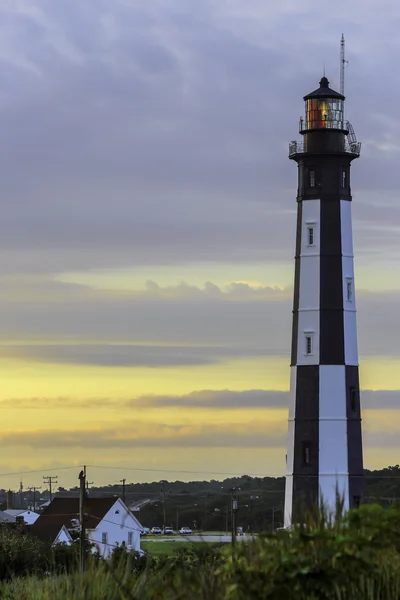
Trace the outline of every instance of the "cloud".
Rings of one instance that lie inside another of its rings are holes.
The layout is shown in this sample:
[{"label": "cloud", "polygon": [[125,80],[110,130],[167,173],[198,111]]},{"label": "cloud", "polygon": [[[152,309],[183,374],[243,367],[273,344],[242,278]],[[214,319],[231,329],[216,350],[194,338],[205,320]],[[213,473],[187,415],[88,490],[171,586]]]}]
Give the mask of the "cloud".
[{"label": "cloud", "polygon": [[[189,7],[184,0],[131,3],[96,0],[90,5],[23,1],[16,4],[10,0],[2,3],[0,56],[3,62],[5,82],[0,98],[4,144],[1,148],[3,206],[0,269],[46,272],[134,264],[173,264],[183,259],[219,261],[291,260],[293,241],[295,201],[296,173],[286,157],[286,143],[296,135],[296,125],[304,94],[316,86],[323,55],[336,86],[339,38],[343,23],[308,3],[300,8],[288,0],[273,9],[258,1],[243,9],[235,1],[219,5],[208,1]],[[397,31],[387,26],[388,13],[394,23],[400,10],[396,3],[372,1],[362,18],[359,1],[351,9],[340,0],[336,14],[346,14],[346,27],[349,31],[348,111],[365,143],[365,155],[354,168],[356,223],[361,223],[358,253],[370,250],[372,229],[399,224],[396,203],[396,158],[390,150],[400,131],[395,89],[381,106],[381,91],[392,75],[389,66],[397,56]],[[396,250],[394,233],[373,238],[373,247]],[[377,221],[369,214],[378,193],[381,210]],[[367,44],[372,34],[384,40],[377,49]],[[291,43],[282,43],[282,29]],[[370,86],[370,72],[374,72],[374,86]],[[22,165],[26,176],[19,177]]]},{"label": "cloud", "polygon": [[266,350],[255,346],[251,347],[213,346],[156,345],[110,344],[69,344],[60,345],[54,344],[41,345],[25,344],[0,346],[0,358],[7,359],[19,359],[23,361],[41,362],[51,364],[83,365],[105,367],[171,367],[200,366],[217,364],[228,359],[265,356],[268,354]]},{"label": "cloud", "polygon": [[[43,410],[65,409],[66,405],[69,409],[108,409],[114,411],[126,411],[126,409],[177,408],[225,410],[239,410],[247,412],[252,410],[289,409],[290,395],[289,391],[269,390],[252,390],[234,391],[226,389],[224,390],[197,390],[188,394],[178,395],[143,395],[132,399],[120,398],[94,397],[82,399],[78,399],[66,397],[58,397],[8,398],[0,401],[0,409]],[[375,411],[400,410],[400,390],[367,390],[361,389],[361,396],[362,409]]]},{"label": "cloud", "polygon": [[120,427],[115,427],[78,430],[46,429],[0,432],[0,447],[22,446],[36,448],[66,447],[75,448],[122,448],[151,447],[155,448],[166,447],[254,447],[281,446],[285,443],[286,435],[286,427],[284,422],[270,422],[262,424],[258,422],[247,422],[241,425],[234,423],[225,423],[220,425],[210,424],[200,424],[196,425],[184,424],[169,425],[135,421]]},{"label": "cloud", "polygon": [[182,407],[193,408],[232,409],[239,409],[243,410],[256,409],[267,409],[272,407],[281,408],[287,408],[289,400],[289,392],[265,390],[247,390],[238,392],[227,390],[202,390],[200,391],[195,391],[189,394],[180,396],[142,396],[129,402],[132,407],[155,408],[165,408],[169,407],[178,408]]},{"label": "cloud", "polygon": [[[76,429],[56,428],[42,428],[18,430],[3,430],[0,434],[0,448],[32,448],[36,450],[54,448],[67,448],[96,449],[103,451],[109,449],[152,448],[158,453],[160,448],[233,448],[237,450],[241,448],[278,448],[282,449],[286,446],[287,434],[287,419],[269,415],[266,409],[264,419],[247,417],[240,423],[228,420],[223,423],[203,422],[196,418],[196,422],[183,422],[178,420],[173,424],[163,422],[161,418],[157,423],[138,419],[132,420],[125,419],[123,424]],[[388,411],[377,423],[373,421],[378,411],[364,411],[363,437],[365,449],[396,447],[396,441],[400,433],[398,423],[392,421],[389,429],[387,425]]]},{"label": "cloud", "polygon": [[[290,393],[285,391],[267,390],[247,390],[238,392],[227,390],[200,390],[181,396],[143,396],[131,401],[132,407],[180,407],[226,409],[240,409],[246,411],[250,409],[288,408],[290,400]],[[384,410],[388,409],[395,410],[400,410],[400,390],[361,390],[362,409]]]},{"label": "cloud", "polygon": [[[104,367],[171,367],[214,364],[220,360],[219,355],[223,355],[223,349],[199,348],[184,347],[143,346],[107,344],[103,345],[87,345],[83,344],[69,345],[54,345],[39,345],[7,346],[0,349],[0,356],[47,363],[86,365]],[[234,353],[227,348],[226,355]]]},{"label": "cloud", "polygon": [[165,300],[192,300],[207,299],[232,301],[265,300],[287,300],[292,297],[292,292],[291,288],[284,289],[277,286],[256,285],[245,282],[233,282],[227,285],[222,288],[215,284],[209,281],[205,282],[203,290],[202,288],[182,282],[178,285],[171,285],[163,287],[152,281],[146,281],[146,290],[133,293],[134,296],[147,298],[152,300],[156,299]]},{"label": "cloud", "polygon": [[253,409],[261,410],[271,408],[287,408],[289,400],[289,393],[272,390],[245,390],[241,391],[221,390],[198,390],[185,395],[176,396],[170,395],[145,395],[130,399],[122,398],[108,398],[104,397],[79,399],[64,397],[58,397],[8,398],[0,401],[0,409],[41,410],[65,409],[66,405],[70,409],[88,409],[95,408],[100,410],[125,411],[129,409],[168,408],[212,409],[216,410],[235,409],[247,411]]},{"label": "cloud", "polygon": [[[0,301],[1,312],[8,316],[0,323],[0,340],[46,340],[49,346],[43,348],[27,341],[25,350],[21,343],[16,349],[9,345],[1,349],[1,356],[18,356],[74,364],[130,365],[211,364],[221,356],[289,356],[291,332],[292,293],[290,288],[276,289],[271,286],[253,287],[247,284],[235,284],[223,288],[209,283],[204,289],[189,285],[168,286],[154,285],[136,293],[118,293],[114,291],[90,290],[73,285],[70,292],[68,284],[57,284],[48,300],[43,298],[30,302],[30,291],[20,289],[20,301]],[[357,295],[359,351],[361,356],[399,356],[398,336],[393,323],[397,323],[400,291],[369,292],[361,290]],[[136,340],[143,342],[129,348],[124,346]],[[93,345],[84,344],[89,339]],[[67,339],[69,347],[63,347]],[[204,349],[192,349],[201,345]]]},{"label": "cloud", "polygon": [[[363,144],[362,156],[352,167],[353,210],[356,259],[377,293],[358,293],[359,346],[361,355],[399,356],[397,332],[399,293],[385,293],[386,287],[398,287],[395,275],[399,259],[398,157],[400,133],[398,102],[400,87],[391,73],[399,53],[397,22],[400,17],[400,4],[393,0],[337,1],[334,18],[322,2],[283,0],[278,3],[239,0],[190,2],[183,0],[59,2],[52,0],[4,0],[0,7],[0,55],[3,83],[0,94],[2,188],[0,234],[1,339],[21,341],[21,348],[2,348],[2,359],[11,356],[27,362],[34,373],[34,361],[103,366],[139,366],[208,365],[237,356],[289,356],[291,320],[290,279],[282,292],[271,289],[278,278],[266,277],[260,289],[246,283],[248,276],[212,278],[214,266],[277,268],[293,271],[297,176],[295,166],[287,160],[287,143],[298,136],[297,123],[303,108],[303,95],[316,87],[324,62],[333,87],[337,88],[339,35],[344,29],[347,41],[346,112]],[[267,443],[261,425],[253,424],[245,431],[189,430],[141,431],[136,435],[115,429],[94,432],[28,432],[31,445],[55,443],[67,448],[86,443],[100,449],[103,432],[105,447],[131,448],[165,438],[165,445],[198,443],[203,449],[210,443]],[[142,268],[150,284],[129,295],[53,281],[76,270],[88,278],[98,269]],[[186,396],[141,398],[142,404],[194,408],[210,401],[204,391]],[[200,263],[209,270],[199,284],[182,275],[161,282],[151,273],[154,266],[182,268],[185,273]],[[214,406],[229,407],[262,402],[262,392],[254,390],[239,397],[223,391],[213,394]],[[396,394],[364,393],[365,405],[397,407]],[[23,433],[3,438],[3,444],[24,442]],[[50,342],[48,349],[39,348],[27,339]],[[285,400],[265,393],[266,404]],[[383,428],[375,443],[387,442]],[[139,342],[135,349],[125,349],[124,343]]]},{"label": "cloud", "polygon": [[361,399],[362,409],[384,410],[382,409],[396,410],[400,409],[400,390],[362,390]]},{"label": "cloud", "polygon": [[136,282],[136,288],[128,276],[122,281],[115,279],[112,274],[106,273],[99,274],[94,280],[84,273],[66,274],[55,280],[50,280],[43,277],[15,276],[11,275],[0,277],[0,283],[4,286],[5,290],[1,298],[0,303],[7,304],[34,302],[89,302],[151,300],[211,300],[241,301],[256,300],[287,300],[292,298],[292,286],[264,285],[258,282],[235,281],[220,286],[210,281],[206,281],[202,287],[197,285],[190,284],[183,280],[178,285],[161,285],[152,280],[148,280],[143,284]]}]

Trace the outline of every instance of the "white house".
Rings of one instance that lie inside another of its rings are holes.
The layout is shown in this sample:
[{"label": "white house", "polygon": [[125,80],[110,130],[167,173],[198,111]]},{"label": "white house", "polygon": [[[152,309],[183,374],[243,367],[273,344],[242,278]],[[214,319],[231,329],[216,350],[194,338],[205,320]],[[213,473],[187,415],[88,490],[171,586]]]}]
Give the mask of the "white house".
[{"label": "white house", "polygon": [[[125,543],[129,550],[140,551],[140,532],[142,528],[139,522],[123,501],[119,498],[113,498],[114,502],[108,509],[105,502],[103,506],[104,514],[90,517],[89,515],[86,528],[88,540],[95,544],[96,549],[103,557],[107,557],[113,550],[118,545]],[[106,500],[101,498],[91,498],[91,501],[100,500]]]},{"label": "white house", "polygon": [[[115,547],[124,543],[129,550],[140,551],[140,532],[142,528],[139,522],[122,500],[117,497],[86,497],[84,502],[85,528],[87,537],[101,555],[106,558],[110,555]],[[39,519],[43,521],[50,520],[54,524],[63,525],[69,530],[79,530],[79,497],[55,497],[49,505],[44,510]]]},{"label": "white house", "polygon": [[36,512],[24,509],[7,509],[3,512],[11,516],[16,520],[23,519],[26,525],[33,525],[39,517],[40,515]]}]

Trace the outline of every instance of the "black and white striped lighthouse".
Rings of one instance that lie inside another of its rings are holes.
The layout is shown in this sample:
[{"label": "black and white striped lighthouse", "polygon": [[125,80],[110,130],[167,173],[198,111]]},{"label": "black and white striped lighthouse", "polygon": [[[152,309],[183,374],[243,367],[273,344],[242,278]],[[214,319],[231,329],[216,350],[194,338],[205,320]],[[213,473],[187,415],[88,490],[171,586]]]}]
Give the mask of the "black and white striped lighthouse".
[{"label": "black and white striped lighthouse", "polygon": [[300,133],[303,137],[303,141],[290,143],[288,156],[298,164],[297,221],[291,364],[291,402],[289,413],[285,508],[285,526],[300,522],[304,513],[324,504],[330,511],[335,509],[337,490],[344,498],[346,508],[358,506],[361,501],[363,466],[353,255],[351,208],[350,169],[351,162],[360,155],[360,147],[350,123],[344,120],[344,96],[330,88],[327,78],[322,77],[319,88],[305,97],[305,118],[300,118]]}]

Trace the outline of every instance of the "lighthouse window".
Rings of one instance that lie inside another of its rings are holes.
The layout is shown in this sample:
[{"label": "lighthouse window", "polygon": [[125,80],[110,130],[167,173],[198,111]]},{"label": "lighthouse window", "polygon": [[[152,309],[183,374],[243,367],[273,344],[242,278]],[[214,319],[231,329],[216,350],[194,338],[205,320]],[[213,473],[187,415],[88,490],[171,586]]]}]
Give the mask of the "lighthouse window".
[{"label": "lighthouse window", "polygon": [[351,303],[353,300],[353,283],[352,279],[348,278],[346,280],[346,294],[347,302]]},{"label": "lighthouse window", "polygon": [[315,171],[310,169],[309,176],[310,187],[315,187]]},{"label": "lighthouse window", "polygon": [[352,411],[355,411],[356,409],[357,392],[357,388],[354,387],[350,387],[350,407]]},{"label": "lighthouse window", "polygon": [[312,341],[313,343],[312,335],[308,334],[305,337],[305,353],[306,355],[310,355],[312,354],[313,346]]},{"label": "lighthouse window", "polygon": [[310,224],[307,224],[307,246],[314,246],[315,244],[315,230],[314,225]]},{"label": "lighthouse window", "polygon": [[342,174],[342,188],[346,188],[347,186],[347,173],[346,169],[343,169]]},{"label": "lighthouse window", "polygon": [[311,446],[310,442],[304,442],[303,445],[303,460],[304,464],[310,464],[311,460]]}]

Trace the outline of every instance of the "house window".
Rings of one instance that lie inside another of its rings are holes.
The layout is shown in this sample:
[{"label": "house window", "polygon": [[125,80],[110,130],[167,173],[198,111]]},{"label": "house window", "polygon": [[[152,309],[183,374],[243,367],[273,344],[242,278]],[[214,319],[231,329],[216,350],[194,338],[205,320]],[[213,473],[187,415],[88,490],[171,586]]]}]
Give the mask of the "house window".
[{"label": "house window", "polygon": [[310,442],[304,442],[303,445],[303,461],[306,465],[310,464],[311,460],[311,446]]},{"label": "house window", "polygon": [[356,411],[357,390],[357,388],[355,387],[350,387],[350,407],[352,411]]},{"label": "house window", "polygon": [[313,351],[313,338],[311,334],[306,334],[305,337],[305,354],[308,355],[312,355]]},{"label": "house window", "polygon": [[315,225],[313,224],[307,224],[307,246],[314,246],[315,244]]},{"label": "house window", "polygon": [[346,169],[343,169],[342,172],[342,188],[346,188],[347,186],[347,173]]},{"label": "house window", "polygon": [[310,187],[315,187],[315,172],[314,170],[310,170],[309,173],[309,179]]},{"label": "house window", "polygon": [[354,497],[353,495],[353,500],[354,506],[355,508],[359,508],[361,501],[361,497],[357,495],[355,495]]},{"label": "house window", "polygon": [[353,300],[353,280],[350,278],[346,278],[346,296],[347,302],[351,303]]},{"label": "house window", "polygon": [[133,544],[133,533],[134,532],[130,531],[128,533],[128,546],[132,546]]},{"label": "house window", "polygon": [[102,535],[102,544],[107,545],[108,541],[108,536],[107,532],[103,532]]}]

